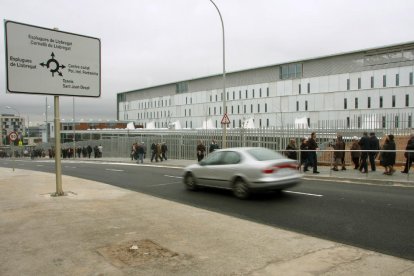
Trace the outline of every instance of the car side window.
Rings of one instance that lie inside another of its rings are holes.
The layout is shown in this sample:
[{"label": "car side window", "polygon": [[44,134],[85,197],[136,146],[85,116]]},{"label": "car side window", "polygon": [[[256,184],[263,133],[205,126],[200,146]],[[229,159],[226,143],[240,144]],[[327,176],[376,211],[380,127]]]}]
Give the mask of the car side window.
[{"label": "car side window", "polygon": [[236,164],[240,163],[241,159],[239,153],[230,151],[229,152],[225,152],[225,154],[223,158],[223,162],[222,163],[226,165],[232,164]]},{"label": "car side window", "polygon": [[204,165],[217,165],[223,162],[220,161],[223,159],[223,152],[212,152],[208,157],[208,158],[202,161]]}]

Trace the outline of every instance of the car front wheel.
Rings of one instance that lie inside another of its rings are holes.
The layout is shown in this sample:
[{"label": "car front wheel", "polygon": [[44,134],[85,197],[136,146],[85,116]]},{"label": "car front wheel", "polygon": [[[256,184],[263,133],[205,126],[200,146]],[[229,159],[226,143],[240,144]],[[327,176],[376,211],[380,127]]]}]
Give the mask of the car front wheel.
[{"label": "car front wheel", "polygon": [[233,193],[237,198],[242,199],[246,199],[250,196],[250,192],[249,189],[243,180],[239,178],[240,179],[236,179],[233,185]]},{"label": "car front wheel", "polygon": [[196,181],[194,177],[191,173],[187,173],[184,179],[184,183],[186,187],[187,190],[193,191],[197,190],[197,186]]}]

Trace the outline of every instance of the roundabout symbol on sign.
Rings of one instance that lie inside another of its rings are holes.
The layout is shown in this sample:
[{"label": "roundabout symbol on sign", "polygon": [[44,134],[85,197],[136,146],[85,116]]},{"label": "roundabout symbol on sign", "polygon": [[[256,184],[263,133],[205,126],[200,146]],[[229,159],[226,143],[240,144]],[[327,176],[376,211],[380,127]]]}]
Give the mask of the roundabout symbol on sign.
[{"label": "roundabout symbol on sign", "polygon": [[15,132],[11,132],[9,135],[9,139],[12,141],[16,141],[18,137],[17,133]]}]

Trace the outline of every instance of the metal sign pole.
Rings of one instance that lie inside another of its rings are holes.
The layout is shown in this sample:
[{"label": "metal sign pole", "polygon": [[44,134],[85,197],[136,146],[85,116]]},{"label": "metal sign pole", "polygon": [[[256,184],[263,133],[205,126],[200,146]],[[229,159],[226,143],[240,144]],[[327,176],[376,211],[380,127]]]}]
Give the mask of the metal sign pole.
[{"label": "metal sign pole", "polygon": [[54,96],[54,123],[55,145],[55,162],[56,184],[56,192],[55,196],[63,196],[64,194],[62,187],[61,161],[61,147],[60,126],[60,119],[59,100],[59,96]]}]

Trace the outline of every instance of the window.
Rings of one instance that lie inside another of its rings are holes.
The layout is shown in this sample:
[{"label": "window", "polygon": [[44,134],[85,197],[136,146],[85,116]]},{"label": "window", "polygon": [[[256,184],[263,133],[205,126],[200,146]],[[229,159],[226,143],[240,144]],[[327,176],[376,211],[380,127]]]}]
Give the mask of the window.
[{"label": "window", "polygon": [[188,98],[186,96],[186,100],[185,101],[187,105],[188,103]]},{"label": "window", "polygon": [[406,94],[405,97],[405,107],[409,107],[409,94]]},{"label": "window", "polygon": [[395,116],[394,122],[395,126],[394,124],[395,128],[399,128],[399,116],[397,116],[399,115]]},{"label": "window", "polygon": [[188,92],[188,82],[179,82],[181,83],[176,83],[176,92],[177,94],[181,93],[185,93]]},{"label": "window", "polygon": [[347,128],[350,128],[350,117],[348,117],[347,116],[346,121]]},{"label": "window", "polygon": [[347,107],[347,100],[345,97],[344,102],[344,108],[346,111]]},{"label": "window", "polygon": [[242,94],[240,89],[239,91],[239,99],[243,98],[242,97]]},{"label": "window", "polygon": [[296,111],[299,111],[299,101],[296,101]]},{"label": "window", "polygon": [[248,96],[248,90],[246,90],[245,93],[245,97],[247,100]]},{"label": "window", "polygon": [[262,127],[262,119],[259,119],[259,127]]},{"label": "window", "polygon": [[379,105],[380,108],[384,107],[383,106],[383,96],[380,96]]},{"label": "window", "polygon": [[371,108],[371,97],[368,97],[368,102],[367,107],[370,108]]},{"label": "window", "polygon": [[355,98],[355,109],[358,109],[358,98]]},{"label": "window", "polygon": [[397,86],[399,86],[399,74],[396,74],[395,79],[396,83],[394,84]]},{"label": "window", "polygon": [[259,96],[261,99],[262,95],[262,89],[260,87],[259,92]]},{"label": "window", "polygon": [[218,95],[216,93],[215,98],[216,103],[218,100]]},{"label": "window", "polygon": [[267,86],[267,97],[269,97],[269,88]]},{"label": "window", "polygon": [[226,92],[226,100],[229,100],[229,92]]},{"label": "window", "polygon": [[412,85],[413,85],[413,72],[410,72],[409,77],[409,84]]},{"label": "window", "polygon": [[298,84],[298,91],[300,95],[301,93],[301,84]]},{"label": "window", "polygon": [[307,83],[307,93],[310,93],[310,83]]},{"label": "window", "polygon": [[395,107],[396,103],[396,96],[394,95],[392,95],[392,107]]},{"label": "window", "polygon": [[231,114],[234,114],[234,109],[233,108],[235,107],[231,106]]},{"label": "window", "polygon": [[350,79],[347,79],[347,90],[350,90]]},{"label": "window", "polygon": [[280,79],[284,79],[301,78],[302,76],[302,65],[301,63],[298,63],[294,64],[282,65],[280,69],[279,68],[280,75]]},{"label": "window", "polygon": [[209,115],[211,115],[211,107],[209,107]]},{"label": "window", "polygon": [[258,104],[257,108],[257,112],[260,113],[260,104]]},{"label": "window", "polygon": [[357,127],[360,128],[361,128],[361,119],[360,115],[357,119]]},{"label": "window", "polygon": [[374,76],[371,76],[371,88],[374,88]]},{"label": "window", "polygon": [[386,87],[386,75],[383,75],[383,87]]},{"label": "window", "polygon": [[238,104],[237,109],[237,113],[240,114],[240,106]]},{"label": "window", "polygon": [[358,89],[361,89],[361,79],[359,76],[358,81]]},{"label": "window", "polygon": [[408,118],[408,128],[412,128],[412,115],[409,115]]},{"label": "window", "polygon": [[212,95],[210,95],[210,102],[212,102]]},{"label": "window", "polygon": [[386,126],[386,117],[384,116],[382,116],[382,128],[385,128]]},{"label": "window", "polygon": [[252,98],[255,98],[255,91],[256,90],[252,89]]},{"label": "window", "polygon": [[269,122],[270,123],[268,118],[267,120],[266,118],[266,126],[269,127],[270,126]]},{"label": "window", "polygon": [[214,115],[216,115],[216,107],[214,107]]},{"label": "window", "polygon": [[244,105],[243,111],[244,109],[244,114],[246,114],[246,105]]},{"label": "window", "polygon": [[253,104],[251,104],[251,113],[253,113]]},{"label": "window", "polygon": [[265,111],[267,114],[267,103],[265,103]]},{"label": "window", "polygon": [[235,91],[233,91],[233,100],[235,100]]},{"label": "window", "polygon": [[305,101],[305,109],[307,112],[308,108],[308,101]]}]

